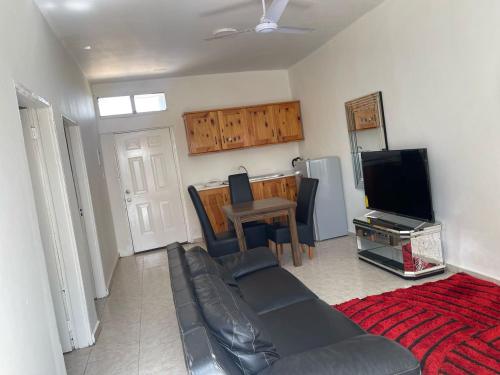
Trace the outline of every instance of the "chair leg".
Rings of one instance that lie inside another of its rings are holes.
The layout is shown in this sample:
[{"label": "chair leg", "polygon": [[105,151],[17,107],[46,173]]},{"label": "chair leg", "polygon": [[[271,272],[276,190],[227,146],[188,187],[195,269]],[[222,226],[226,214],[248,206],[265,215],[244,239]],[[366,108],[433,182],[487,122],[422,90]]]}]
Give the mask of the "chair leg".
[{"label": "chair leg", "polygon": [[313,251],[314,247],[310,246],[308,246],[308,255],[309,259],[313,259]]},{"label": "chair leg", "polygon": [[283,244],[279,244],[279,249],[280,255],[283,255]]},{"label": "chair leg", "polygon": [[[269,246],[272,250],[274,246],[274,248],[275,254],[276,252],[276,257],[278,261],[278,264],[281,264],[281,259],[277,244],[269,240]],[[273,244],[275,245],[270,245]]]},{"label": "chair leg", "polygon": [[306,253],[306,245],[304,244],[300,244],[301,249],[303,253]]}]

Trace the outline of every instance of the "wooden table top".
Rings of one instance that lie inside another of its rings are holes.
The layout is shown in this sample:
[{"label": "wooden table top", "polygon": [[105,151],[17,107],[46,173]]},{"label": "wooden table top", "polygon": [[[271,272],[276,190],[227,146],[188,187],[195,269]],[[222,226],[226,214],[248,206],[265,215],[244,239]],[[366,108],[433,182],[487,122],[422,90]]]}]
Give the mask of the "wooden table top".
[{"label": "wooden table top", "polygon": [[250,215],[261,214],[275,211],[284,210],[296,207],[296,202],[290,200],[274,197],[276,198],[271,198],[229,205],[223,206],[222,208],[225,213],[228,217],[241,217]]}]

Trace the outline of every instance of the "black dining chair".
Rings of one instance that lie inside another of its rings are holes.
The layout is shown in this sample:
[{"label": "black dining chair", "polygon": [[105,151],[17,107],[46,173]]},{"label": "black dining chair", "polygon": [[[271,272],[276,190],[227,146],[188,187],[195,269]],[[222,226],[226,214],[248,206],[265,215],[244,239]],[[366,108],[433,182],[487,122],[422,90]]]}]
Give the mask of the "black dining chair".
[{"label": "black dining chair", "polygon": [[[302,177],[300,182],[297,200],[296,215],[296,220],[299,240],[299,244],[308,246],[308,255],[311,260],[313,257],[313,248],[315,247],[314,236],[314,228],[313,219],[315,199],[319,181],[318,179]],[[276,244],[275,249],[279,260],[284,243],[290,243],[291,239],[290,230],[288,225],[279,223],[268,225],[267,230],[268,239]]]},{"label": "black dining chair", "polygon": [[[231,203],[233,204],[250,202],[254,200],[248,175],[245,173],[230,175],[228,179]],[[255,221],[243,224],[243,229],[251,232],[251,236],[245,238],[249,249],[268,245],[266,223],[261,221]]]},{"label": "black dining chair", "polygon": [[[189,186],[188,191],[199,219],[202,229],[208,252],[212,257],[217,258],[240,251],[238,240],[234,231],[230,231],[222,233],[216,234],[211,224],[198,192],[194,186]],[[247,240],[256,236],[255,229],[251,227],[244,229],[248,249],[253,249],[251,241]]]}]

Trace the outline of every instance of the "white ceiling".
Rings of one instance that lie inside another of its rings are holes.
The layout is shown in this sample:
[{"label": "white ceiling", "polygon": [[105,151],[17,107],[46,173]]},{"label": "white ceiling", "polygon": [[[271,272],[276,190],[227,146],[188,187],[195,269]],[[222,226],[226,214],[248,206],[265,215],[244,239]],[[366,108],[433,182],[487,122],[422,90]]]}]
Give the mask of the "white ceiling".
[{"label": "white ceiling", "polygon": [[[255,70],[281,69],[289,67],[310,53],[362,15],[381,3],[384,0],[291,0],[280,21],[281,26],[313,27],[317,31],[303,35],[281,34],[247,34],[237,37],[207,42],[203,39],[210,36],[213,30],[223,27],[247,28],[257,25],[262,12],[260,0],[35,0],[58,36],[77,60],[87,77],[92,81],[158,76],[174,76]],[[92,50],[85,50],[84,46],[91,46]]]}]

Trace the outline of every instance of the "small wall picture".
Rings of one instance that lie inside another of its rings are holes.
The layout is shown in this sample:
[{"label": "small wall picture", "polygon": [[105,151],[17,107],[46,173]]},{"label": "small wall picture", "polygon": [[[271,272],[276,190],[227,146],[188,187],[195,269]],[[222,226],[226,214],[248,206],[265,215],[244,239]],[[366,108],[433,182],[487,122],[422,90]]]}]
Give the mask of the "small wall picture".
[{"label": "small wall picture", "polygon": [[381,92],[376,92],[345,103],[347,118],[350,131],[356,131],[379,128],[383,125],[382,101],[381,96]]}]

